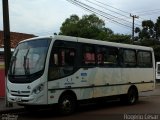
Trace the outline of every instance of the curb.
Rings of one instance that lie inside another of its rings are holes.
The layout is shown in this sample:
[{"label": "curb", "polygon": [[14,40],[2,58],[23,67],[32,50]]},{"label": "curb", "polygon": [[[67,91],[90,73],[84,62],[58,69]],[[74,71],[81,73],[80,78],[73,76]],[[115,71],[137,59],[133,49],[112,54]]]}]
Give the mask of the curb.
[{"label": "curb", "polygon": [[5,108],[7,109],[0,110],[0,114],[4,114],[11,113],[22,112],[26,110],[23,108]]}]

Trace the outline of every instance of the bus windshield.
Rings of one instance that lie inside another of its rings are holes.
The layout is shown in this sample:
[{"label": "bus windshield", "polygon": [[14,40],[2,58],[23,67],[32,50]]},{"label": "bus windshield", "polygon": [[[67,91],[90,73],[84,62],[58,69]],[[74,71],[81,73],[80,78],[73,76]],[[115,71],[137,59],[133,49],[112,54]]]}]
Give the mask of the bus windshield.
[{"label": "bus windshield", "polygon": [[47,54],[47,53],[51,40],[50,38],[45,38],[47,39],[39,39],[28,41],[23,42],[18,45],[15,50],[12,57],[10,66],[9,75],[17,76],[21,75],[19,76],[31,75],[38,72],[43,70],[44,69],[45,61]]}]

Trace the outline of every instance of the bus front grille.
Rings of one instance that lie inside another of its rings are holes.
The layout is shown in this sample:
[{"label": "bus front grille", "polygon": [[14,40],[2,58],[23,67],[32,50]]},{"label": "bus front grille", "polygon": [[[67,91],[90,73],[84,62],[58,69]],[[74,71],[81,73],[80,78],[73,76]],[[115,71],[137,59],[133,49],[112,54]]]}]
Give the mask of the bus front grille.
[{"label": "bus front grille", "polygon": [[11,90],[11,95],[14,96],[25,97],[29,97],[30,93],[30,91],[15,91]]},{"label": "bus front grille", "polygon": [[21,95],[15,94],[11,94],[12,96],[23,97],[29,97],[29,95]]}]

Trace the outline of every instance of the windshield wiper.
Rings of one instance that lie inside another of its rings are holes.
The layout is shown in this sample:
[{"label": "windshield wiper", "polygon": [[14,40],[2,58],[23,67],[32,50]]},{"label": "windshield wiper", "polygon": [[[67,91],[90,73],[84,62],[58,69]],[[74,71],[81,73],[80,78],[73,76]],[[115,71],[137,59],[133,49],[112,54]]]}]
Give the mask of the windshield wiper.
[{"label": "windshield wiper", "polygon": [[[17,55],[19,51],[19,49],[18,49],[15,54],[16,55],[12,57],[11,64],[10,63],[11,67],[11,71],[10,71],[13,76],[15,73],[15,69],[16,65]],[[14,67],[13,65],[14,63]]]},{"label": "windshield wiper", "polygon": [[28,54],[30,49],[28,49],[26,55],[24,57],[24,61],[23,68],[24,66],[25,75],[29,75],[30,74],[29,65],[29,59],[27,59]]}]

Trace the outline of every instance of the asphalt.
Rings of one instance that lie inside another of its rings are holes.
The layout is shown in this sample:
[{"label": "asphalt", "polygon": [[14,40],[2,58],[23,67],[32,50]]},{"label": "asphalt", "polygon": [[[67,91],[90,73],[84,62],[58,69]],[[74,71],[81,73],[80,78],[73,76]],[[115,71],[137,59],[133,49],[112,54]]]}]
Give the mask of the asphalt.
[{"label": "asphalt", "polygon": [[[25,110],[23,106],[20,106],[15,103],[11,104],[13,105],[9,107],[6,107],[6,103],[5,98],[0,98],[0,114],[4,114],[12,112],[20,112]],[[156,87],[154,91],[144,92],[139,94],[140,97],[144,97],[155,96],[160,96],[160,83],[159,83],[155,85],[157,86]]]}]

